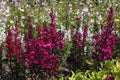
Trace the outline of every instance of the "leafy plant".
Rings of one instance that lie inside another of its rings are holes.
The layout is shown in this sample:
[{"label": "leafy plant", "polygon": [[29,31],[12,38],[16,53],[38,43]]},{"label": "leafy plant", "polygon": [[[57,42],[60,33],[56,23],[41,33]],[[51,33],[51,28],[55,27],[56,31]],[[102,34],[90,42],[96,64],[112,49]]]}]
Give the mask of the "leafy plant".
[{"label": "leafy plant", "polygon": [[62,78],[59,79],[62,80],[109,80],[110,77],[110,80],[119,80],[120,76],[119,73],[120,75],[120,69],[118,68],[120,65],[120,59],[118,58],[110,60],[109,60],[105,62],[105,66],[103,68],[99,68],[99,71],[98,72],[90,70],[88,70],[84,73],[82,72],[77,72],[75,74],[72,70],[72,74],[69,78],[68,76],[67,79],[62,77]]}]

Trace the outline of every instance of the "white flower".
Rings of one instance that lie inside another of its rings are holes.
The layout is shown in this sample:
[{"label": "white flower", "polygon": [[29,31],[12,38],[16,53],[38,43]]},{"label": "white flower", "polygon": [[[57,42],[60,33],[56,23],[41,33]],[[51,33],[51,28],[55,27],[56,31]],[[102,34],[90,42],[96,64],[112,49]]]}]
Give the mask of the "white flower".
[{"label": "white flower", "polygon": [[69,4],[69,7],[72,7],[72,4]]},{"label": "white flower", "polygon": [[2,22],[7,22],[7,18],[2,18],[2,20],[1,18]]},{"label": "white flower", "polygon": [[15,4],[16,7],[19,6],[19,2],[16,1]]},{"label": "white flower", "polygon": [[1,5],[5,5],[6,3],[7,2],[3,1],[2,0]]},{"label": "white flower", "polygon": [[81,11],[77,10],[76,14],[79,14],[80,12]]},{"label": "white flower", "polygon": [[25,19],[25,16],[20,17],[23,19]]},{"label": "white flower", "polygon": [[88,7],[86,7],[82,9],[82,12],[88,12]]},{"label": "white flower", "polygon": [[33,25],[33,28],[37,27],[35,26],[37,25]]},{"label": "white flower", "polygon": [[65,29],[65,28],[61,23],[61,31],[64,31]]},{"label": "white flower", "polygon": [[37,17],[34,21],[37,22],[38,22],[38,21]]},{"label": "white flower", "polygon": [[16,2],[18,0],[13,0],[11,1]]},{"label": "white flower", "polygon": [[96,12],[97,16],[99,13],[100,12]]},{"label": "white flower", "polygon": [[100,20],[95,21],[98,23],[96,24],[100,24]]},{"label": "white flower", "polygon": [[91,5],[90,3],[90,7],[93,7],[92,3]]},{"label": "white flower", "polygon": [[21,26],[24,27],[23,21],[22,23],[21,21]]},{"label": "white flower", "polygon": [[55,30],[58,32],[61,30],[59,29]]},{"label": "white flower", "polygon": [[99,4],[100,3],[104,2],[102,0],[98,0]]},{"label": "white flower", "polygon": [[30,6],[30,5],[27,4],[25,7],[26,9],[31,7]]},{"label": "white flower", "polygon": [[84,12],[81,12],[81,14],[84,14]]},{"label": "white flower", "polygon": [[99,20],[102,20],[102,18],[100,14],[98,17]]},{"label": "white flower", "polygon": [[0,44],[5,41],[6,37],[5,30],[5,26],[6,28],[5,24],[0,24],[3,26],[1,27],[0,28]]},{"label": "white flower", "polygon": [[[82,33],[83,32],[82,27],[80,27],[78,32]],[[75,31],[76,33],[76,28]]]},{"label": "white flower", "polygon": [[91,23],[94,23],[95,22],[94,19],[91,19]]},{"label": "white flower", "polygon": [[8,17],[11,15],[9,14],[4,15],[7,17]]},{"label": "white flower", "polygon": [[67,40],[71,41],[71,30],[69,29],[70,30],[65,30],[65,39],[69,39]]}]

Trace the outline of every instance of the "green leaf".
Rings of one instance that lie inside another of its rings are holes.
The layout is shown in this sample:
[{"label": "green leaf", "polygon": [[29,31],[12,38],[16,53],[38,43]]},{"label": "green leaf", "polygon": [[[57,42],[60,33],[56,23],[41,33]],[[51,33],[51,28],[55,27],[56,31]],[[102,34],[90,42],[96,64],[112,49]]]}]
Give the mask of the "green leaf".
[{"label": "green leaf", "polygon": [[115,66],[114,61],[106,61],[105,66],[107,69],[111,69],[114,68],[114,64]]},{"label": "green leaf", "polygon": [[95,64],[93,62],[89,60],[85,60],[86,63],[90,65],[91,65]]},{"label": "green leaf", "polygon": [[64,80],[64,78],[62,77],[58,80]]},{"label": "green leaf", "polygon": [[75,78],[75,74],[72,70],[71,73],[72,71],[72,76],[70,78],[69,76],[69,80],[77,80]]},{"label": "green leaf", "polygon": [[116,63],[116,67],[119,68],[120,68],[120,62],[117,61]]}]

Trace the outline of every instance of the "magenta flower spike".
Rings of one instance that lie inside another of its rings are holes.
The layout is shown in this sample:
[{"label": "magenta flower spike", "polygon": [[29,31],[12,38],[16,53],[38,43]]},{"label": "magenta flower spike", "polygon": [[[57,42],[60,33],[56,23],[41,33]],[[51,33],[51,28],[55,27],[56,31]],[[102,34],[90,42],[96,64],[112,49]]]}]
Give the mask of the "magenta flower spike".
[{"label": "magenta flower spike", "polygon": [[95,41],[92,45],[94,50],[92,54],[93,57],[91,58],[97,58],[99,60],[103,60],[112,59],[112,53],[114,49],[116,41],[116,37],[114,33],[113,32],[114,26],[113,15],[114,17],[114,12],[113,8],[110,8],[110,10],[108,14],[108,18],[106,19],[108,19],[108,23],[106,27],[105,25],[102,30],[101,35],[100,33],[96,34],[92,37]]}]

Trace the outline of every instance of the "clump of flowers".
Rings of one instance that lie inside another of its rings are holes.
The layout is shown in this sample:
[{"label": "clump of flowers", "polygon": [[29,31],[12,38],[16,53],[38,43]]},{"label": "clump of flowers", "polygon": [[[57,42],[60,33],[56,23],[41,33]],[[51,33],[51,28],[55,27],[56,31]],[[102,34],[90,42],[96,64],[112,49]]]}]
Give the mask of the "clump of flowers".
[{"label": "clump of flowers", "polygon": [[74,27],[71,31],[71,38],[72,42],[73,42],[80,47],[85,47],[86,39],[88,35],[88,26],[85,26],[83,30],[83,33],[79,32],[80,31],[75,31]]},{"label": "clump of flowers", "polygon": [[52,13],[50,13],[51,21],[50,28],[47,28],[46,24],[43,25],[43,28],[38,28],[37,30],[38,34],[39,35],[35,38],[32,32],[33,27],[32,26],[30,22],[29,21],[28,27],[28,31],[25,36],[25,47],[24,52],[26,64],[27,67],[39,67],[41,69],[46,69],[49,75],[50,73],[50,76],[54,76],[54,73],[57,68],[58,68],[59,64],[58,64],[60,56],[58,54],[60,53],[56,53],[52,50],[57,49],[55,50],[59,49],[63,50],[64,48],[65,41],[64,36],[64,32],[58,32],[56,31],[55,20],[55,15]]},{"label": "clump of flowers", "polygon": [[114,26],[114,21],[113,20],[114,12],[113,8],[110,8],[110,10],[108,14],[107,20],[108,22],[107,26],[104,26],[101,33],[95,34],[92,38],[94,39],[94,43],[92,45],[94,50],[92,54],[92,58],[95,59],[95,58],[99,60],[104,60],[113,58],[112,57],[112,53],[115,46],[116,41],[116,37],[114,33],[113,34]]},{"label": "clump of flowers", "polygon": [[86,25],[83,29],[83,33],[80,33],[82,32],[75,30],[77,29],[72,28],[71,33],[71,41],[72,43],[71,54],[69,58],[66,60],[72,65],[74,66],[70,67],[74,70],[81,69],[83,69],[81,68],[85,65],[83,60],[85,59],[85,53],[84,55],[85,51],[85,47],[87,46],[85,46],[87,41],[88,31],[88,26]]},{"label": "clump of flowers", "polygon": [[6,37],[6,46],[7,56],[8,60],[13,60],[11,59],[16,58],[18,62],[20,62],[22,57],[21,55],[22,45],[21,40],[19,36],[18,28],[17,23],[14,28],[10,28],[8,29],[8,33]]}]

